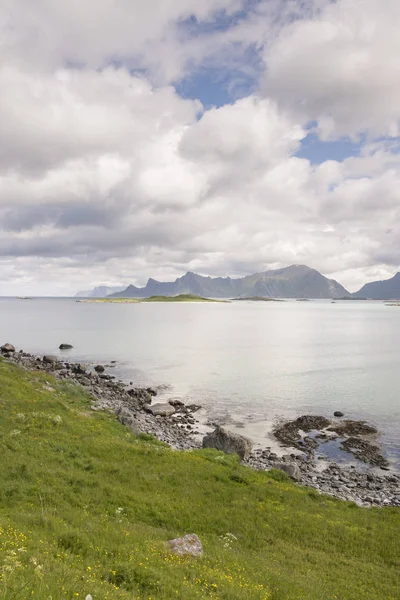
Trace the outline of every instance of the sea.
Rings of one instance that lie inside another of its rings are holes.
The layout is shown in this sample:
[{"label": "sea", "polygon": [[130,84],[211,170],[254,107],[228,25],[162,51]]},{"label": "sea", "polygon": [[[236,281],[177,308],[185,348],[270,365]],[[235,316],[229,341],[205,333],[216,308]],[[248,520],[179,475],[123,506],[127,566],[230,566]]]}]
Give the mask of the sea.
[{"label": "sea", "polygon": [[[395,467],[400,465],[400,307],[373,301],[334,301],[326,300],[269,302],[235,301],[228,303],[152,303],[122,304],[77,302],[74,298],[36,298],[32,299],[0,298],[0,343],[8,342],[25,351],[38,354],[51,353],[72,361],[107,364],[116,361],[111,373],[120,379],[138,386],[160,386],[161,399],[181,398],[185,403],[195,403],[203,407],[199,413],[205,422],[225,424],[228,428],[248,436],[261,447],[273,446],[272,428],[278,423],[305,414],[332,416],[334,411],[342,411],[348,418],[365,420],[378,427],[383,451]],[[60,343],[70,343],[74,348],[69,351],[59,351]]]}]

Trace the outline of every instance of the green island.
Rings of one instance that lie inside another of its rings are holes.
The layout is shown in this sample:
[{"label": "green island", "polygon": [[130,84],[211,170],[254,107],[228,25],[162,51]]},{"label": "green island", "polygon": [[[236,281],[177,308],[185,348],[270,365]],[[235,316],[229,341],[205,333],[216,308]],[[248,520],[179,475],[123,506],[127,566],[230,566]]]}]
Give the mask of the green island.
[{"label": "green island", "polygon": [[136,303],[161,302],[209,302],[226,303],[230,301],[211,299],[191,294],[181,294],[176,296],[152,296],[148,298],[113,298],[111,297],[77,300],[77,302],[90,303],[119,303],[117,304]]},{"label": "green island", "polygon": [[[174,451],[148,435],[135,436],[110,414],[91,410],[90,398],[80,386],[56,380],[48,374],[25,371],[0,359],[0,376],[2,484],[0,488],[0,599],[5,600],[85,599],[88,594],[94,600],[199,600],[209,599],[232,600],[370,600],[399,598],[400,534],[400,511],[395,508],[361,508],[294,484],[282,471],[257,472],[240,465],[238,458],[214,450]],[[198,559],[178,557],[167,552],[166,540],[196,532],[203,544],[204,556]]]}]

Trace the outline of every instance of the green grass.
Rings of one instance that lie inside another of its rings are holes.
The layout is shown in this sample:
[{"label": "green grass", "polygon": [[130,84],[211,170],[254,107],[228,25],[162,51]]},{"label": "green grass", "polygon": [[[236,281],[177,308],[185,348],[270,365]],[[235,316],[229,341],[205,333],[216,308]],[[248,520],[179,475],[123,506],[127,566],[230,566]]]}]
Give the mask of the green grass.
[{"label": "green grass", "polygon": [[[236,458],[213,451],[174,452],[147,436],[135,437],[109,414],[92,411],[82,388],[56,381],[46,374],[27,373],[0,360],[0,433],[1,455],[0,516],[0,600],[37,600],[81,599],[90,593],[94,599],[177,600],[213,599],[230,600],[355,600],[400,599],[399,576],[400,559],[399,550],[400,516],[398,509],[362,509],[292,484],[282,472],[258,473],[241,466]],[[205,546],[203,560],[178,559],[168,554],[164,541],[188,533],[197,533]]]},{"label": "green grass", "polygon": [[78,300],[78,302],[95,303],[136,303],[159,302],[229,302],[225,301],[217,300],[206,298],[192,294],[182,294],[175,296],[152,296],[148,298],[139,299],[137,298],[102,298],[94,299]]}]

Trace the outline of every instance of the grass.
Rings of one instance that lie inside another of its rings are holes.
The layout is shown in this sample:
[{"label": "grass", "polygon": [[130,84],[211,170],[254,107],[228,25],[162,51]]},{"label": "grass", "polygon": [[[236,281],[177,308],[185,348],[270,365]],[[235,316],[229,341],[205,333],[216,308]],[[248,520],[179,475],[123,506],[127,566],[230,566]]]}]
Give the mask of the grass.
[{"label": "grass", "polygon": [[175,296],[152,296],[148,298],[139,299],[137,298],[102,298],[94,299],[78,300],[78,302],[95,303],[136,303],[159,302],[228,302],[226,301],[216,300],[202,297],[192,294],[182,294]]},{"label": "grass", "polygon": [[[212,450],[175,452],[148,436],[135,437],[111,415],[90,410],[90,400],[79,386],[57,382],[44,373],[28,373],[0,360],[0,432],[1,456],[0,517],[0,600],[37,600],[81,599],[90,593],[94,600],[112,599],[159,600],[219,599],[224,600],[354,600],[399,599],[400,513],[398,509],[363,509],[292,484],[282,472],[258,473],[241,466],[236,458]],[[192,560],[173,557],[166,551],[165,540],[188,533],[197,533],[204,544],[204,559]]]}]

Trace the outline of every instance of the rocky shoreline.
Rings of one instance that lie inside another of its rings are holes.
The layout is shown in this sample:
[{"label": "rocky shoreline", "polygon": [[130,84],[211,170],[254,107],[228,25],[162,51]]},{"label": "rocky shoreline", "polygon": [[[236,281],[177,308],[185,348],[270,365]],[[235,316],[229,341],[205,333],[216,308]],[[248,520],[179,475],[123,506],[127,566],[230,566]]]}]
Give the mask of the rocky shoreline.
[{"label": "rocky shoreline", "polygon": [[[117,380],[110,372],[116,363],[105,365],[89,365],[68,361],[67,357],[47,355],[39,357],[22,351],[17,352],[11,344],[6,344],[0,348],[2,356],[7,360],[29,371],[45,371],[60,380],[81,386],[93,397],[92,410],[105,410],[116,414],[118,420],[135,434],[150,434],[177,450],[187,450],[202,447],[199,424],[195,414],[201,407],[194,405],[186,405],[179,399],[158,403],[154,399],[160,391],[156,388],[136,388]],[[267,470],[274,468],[287,472],[298,484],[314,488],[317,492],[326,494],[367,507],[394,506],[400,507],[400,475],[391,472],[377,473],[372,469],[368,473],[353,466],[343,467],[331,462],[321,470],[310,452],[305,452],[300,443],[298,450],[302,450],[302,454],[291,453],[280,457],[266,449],[257,449],[243,456],[243,463],[256,470]],[[277,438],[287,447],[296,447],[290,438],[285,439],[286,434],[295,431],[293,422],[289,422]],[[381,468],[390,471],[386,461],[382,459]],[[314,417],[300,417],[304,419]]]}]

